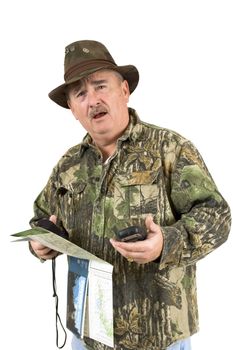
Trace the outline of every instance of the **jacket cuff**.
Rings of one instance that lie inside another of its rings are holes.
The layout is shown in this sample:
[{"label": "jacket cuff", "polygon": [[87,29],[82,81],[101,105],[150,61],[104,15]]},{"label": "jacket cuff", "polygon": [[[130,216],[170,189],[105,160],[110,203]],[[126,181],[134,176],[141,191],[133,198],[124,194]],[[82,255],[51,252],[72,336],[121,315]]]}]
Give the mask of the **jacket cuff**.
[{"label": "jacket cuff", "polygon": [[162,252],[160,257],[159,268],[160,270],[172,265],[173,266],[178,266],[180,263],[182,255],[183,247],[183,239],[182,234],[180,230],[173,226],[168,226],[166,227],[161,227],[162,232],[163,236],[164,239]]}]

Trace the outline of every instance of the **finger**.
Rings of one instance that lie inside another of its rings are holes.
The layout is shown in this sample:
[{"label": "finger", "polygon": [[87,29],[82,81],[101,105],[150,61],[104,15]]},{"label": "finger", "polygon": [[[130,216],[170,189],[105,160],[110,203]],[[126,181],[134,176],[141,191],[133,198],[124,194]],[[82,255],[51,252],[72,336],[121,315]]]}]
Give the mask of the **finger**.
[{"label": "finger", "polygon": [[145,220],[145,224],[148,232],[152,231],[153,227],[154,224],[155,226],[154,220],[153,222],[153,217],[150,213],[149,216],[148,214]]},{"label": "finger", "polygon": [[144,252],[146,248],[145,245],[146,245],[145,241],[129,242],[122,242],[111,239],[110,240],[110,241],[114,248],[118,250],[124,251],[126,255],[127,254],[133,252]]},{"label": "finger", "polygon": [[45,259],[51,259],[59,254],[58,253],[58,252],[49,248],[45,247],[47,248],[41,249],[39,249],[35,250],[36,255],[40,258]]},{"label": "finger", "polygon": [[58,252],[57,252],[54,250],[52,250],[49,254],[41,255],[38,257],[41,258],[44,260],[50,260],[57,257],[58,256]]},{"label": "finger", "polygon": [[36,251],[41,253],[42,254],[46,254],[50,252],[51,251],[53,250],[47,247],[42,246],[44,247],[42,248],[37,248]]},{"label": "finger", "polygon": [[[125,258],[130,262],[134,262],[133,261],[139,264],[144,264],[148,262],[149,260],[146,255],[145,257],[145,252],[144,250],[140,251],[135,251],[135,248],[134,249],[130,249],[130,244],[131,245],[131,247],[135,247],[135,244],[136,243],[131,243],[133,244],[121,242],[115,241],[117,240],[110,239],[110,241],[115,249]],[[143,242],[136,242],[137,244],[141,243]],[[125,248],[124,250],[122,247],[123,245]]]},{"label": "finger", "polygon": [[53,250],[51,251],[47,254],[41,256],[42,258],[46,260],[51,259],[58,256],[59,253],[56,251]]},{"label": "finger", "polygon": [[38,250],[43,249],[46,247],[40,243],[39,242],[34,240],[30,240],[30,244],[33,249],[34,250]]},{"label": "finger", "polygon": [[[115,241],[117,240],[110,239],[110,242],[115,249],[122,255],[125,257],[127,256],[127,252],[122,246],[121,242]],[[123,245],[124,247],[124,244]]]},{"label": "finger", "polygon": [[143,264],[147,262],[147,258],[145,256],[144,252],[137,252],[133,251],[131,252],[123,250],[119,248],[120,249],[117,249],[120,254],[130,262],[134,262],[133,261],[140,264]]},{"label": "finger", "polygon": [[159,225],[158,225],[153,221],[153,217],[152,215],[148,215],[145,220],[145,224],[147,229],[148,234],[148,238],[150,237],[149,233],[156,233],[160,232]]},{"label": "finger", "polygon": [[56,224],[57,218],[55,215],[51,215],[49,219],[49,220],[55,224]]},{"label": "finger", "polygon": [[52,249],[46,247],[45,249],[45,247],[42,249],[36,249],[34,250],[37,255],[41,257],[44,256],[48,255],[54,250],[50,250]]},{"label": "finger", "polygon": [[136,257],[135,252],[128,251],[124,249],[123,249],[120,247],[115,247],[115,248],[124,258],[132,260],[130,259],[133,259],[133,261]]}]

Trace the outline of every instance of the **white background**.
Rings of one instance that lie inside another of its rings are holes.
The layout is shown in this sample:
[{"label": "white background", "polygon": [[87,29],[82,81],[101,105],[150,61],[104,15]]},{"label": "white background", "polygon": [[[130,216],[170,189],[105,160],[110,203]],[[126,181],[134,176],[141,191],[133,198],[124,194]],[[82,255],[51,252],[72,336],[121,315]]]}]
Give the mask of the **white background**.
[{"label": "white background", "polygon": [[[232,129],[231,122],[233,114],[233,53],[232,49],[233,25],[232,1],[198,1],[127,1],[118,0],[80,1],[76,0],[56,1],[14,1],[8,0],[0,4],[1,61],[0,68],[1,110],[0,127],[1,157],[0,238],[1,242],[0,267],[1,271],[0,296],[0,322],[1,346],[4,350],[55,349],[55,330],[54,301],[52,297],[51,272],[50,263],[41,264],[29,254],[26,243],[11,243],[10,234],[29,228],[28,222],[32,215],[32,203],[46,182],[54,165],[67,149],[80,141],[85,133],[69,111],[58,106],[47,98],[48,92],[63,82],[63,69],[64,47],[73,41],[85,39],[99,40],[105,44],[119,65],[135,64],[140,71],[140,84],[131,97],[129,105],[137,110],[142,120],[173,129],[193,141],[201,153],[220,190],[231,206],[233,202],[232,177]],[[193,350],[212,349],[228,349],[232,347],[232,315],[233,311],[232,264],[232,236],[229,241],[198,264],[198,291],[200,319],[200,332],[193,337]],[[58,260],[58,290],[60,295],[61,315],[65,323],[66,275],[66,261],[64,256]],[[64,349],[70,349],[69,341]]]}]

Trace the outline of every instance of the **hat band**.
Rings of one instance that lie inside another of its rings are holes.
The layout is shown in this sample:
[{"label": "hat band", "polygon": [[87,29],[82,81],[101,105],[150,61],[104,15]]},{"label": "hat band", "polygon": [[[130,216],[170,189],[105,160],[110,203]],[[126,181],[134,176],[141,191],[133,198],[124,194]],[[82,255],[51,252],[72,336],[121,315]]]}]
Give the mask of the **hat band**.
[{"label": "hat band", "polygon": [[117,65],[111,61],[105,60],[96,59],[94,60],[87,61],[82,64],[79,63],[73,66],[67,70],[64,76],[64,80],[65,80],[67,84],[77,73],[78,72],[83,74],[81,75],[85,75],[85,72],[89,69],[94,67],[99,68],[97,67],[105,66],[116,67]]}]

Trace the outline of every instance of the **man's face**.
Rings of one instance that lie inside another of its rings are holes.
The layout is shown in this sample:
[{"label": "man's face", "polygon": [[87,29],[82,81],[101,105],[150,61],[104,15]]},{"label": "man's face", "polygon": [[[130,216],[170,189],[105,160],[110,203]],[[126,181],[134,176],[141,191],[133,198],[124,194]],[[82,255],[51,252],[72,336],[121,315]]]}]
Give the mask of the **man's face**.
[{"label": "man's face", "polygon": [[72,112],[75,117],[89,133],[96,142],[102,141],[116,140],[124,131],[128,124],[129,118],[127,105],[130,93],[127,81],[123,80],[116,72],[108,70],[103,70],[93,73],[70,88],[69,95],[68,104]]}]

